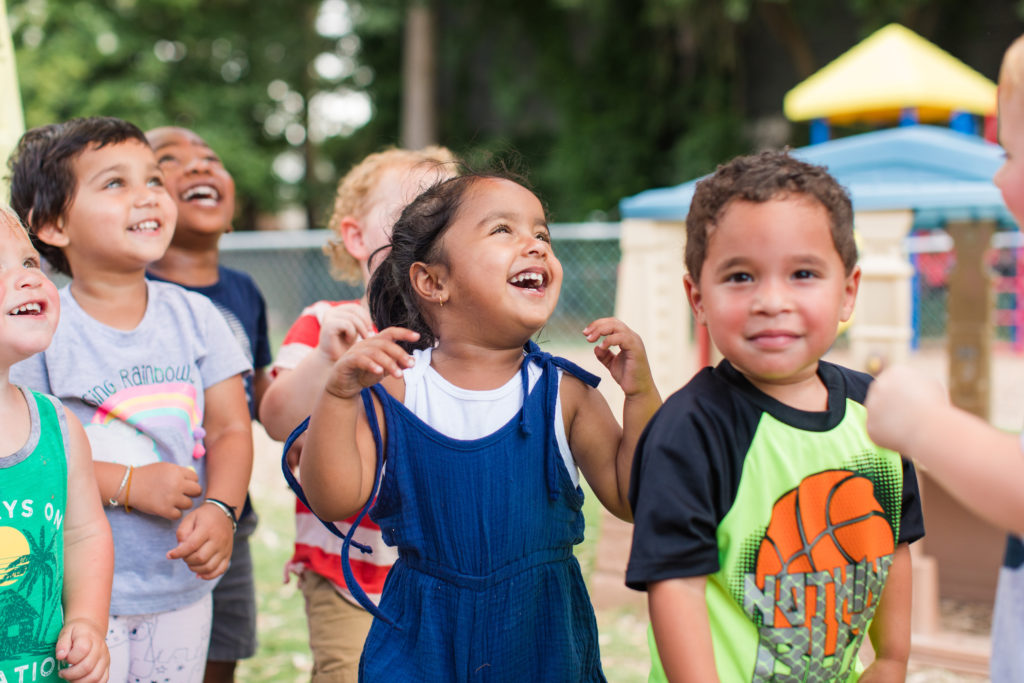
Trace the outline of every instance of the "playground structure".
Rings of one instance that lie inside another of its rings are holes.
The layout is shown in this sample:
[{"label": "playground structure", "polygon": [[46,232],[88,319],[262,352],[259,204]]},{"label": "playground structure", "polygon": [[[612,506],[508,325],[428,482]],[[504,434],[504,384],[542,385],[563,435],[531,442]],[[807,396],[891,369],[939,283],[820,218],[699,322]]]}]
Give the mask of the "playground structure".
[{"label": "playground structure", "polygon": [[[990,413],[991,352],[995,297],[989,255],[994,235],[1018,230],[990,179],[1002,163],[1002,150],[978,135],[992,132],[996,103],[995,84],[902,26],[891,25],[880,30],[793,89],[786,97],[786,112],[793,120],[810,120],[812,145],[792,151],[795,156],[825,167],[851,192],[860,247],[861,284],[854,318],[847,332],[853,368],[873,371],[887,364],[906,362],[917,340],[911,282],[920,275],[905,251],[908,235],[947,235],[953,246],[952,269],[948,272],[947,331],[950,394],[955,405],[987,419]],[[657,382],[666,395],[686,382],[708,355],[681,352],[680,341],[695,338],[682,284],[685,219],[697,180],[674,187],[650,190],[622,200],[621,263],[616,312],[644,337]],[[929,535],[914,547],[914,656],[967,672],[987,672],[988,642],[940,631],[938,620],[940,596],[991,603],[1006,536],[963,508],[924,473],[919,473]],[[898,126],[829,141],[833,126],[855,123],[887,124]],[[1024,292],[1018,275],[999,281],[1003,290]],[[921,120],[948,123],[951,127],[920,125]],[[1020,318],[1001,321],[1020,325]]]},{"label": "playground structure", "polygon": [[865,124],[874,126],[910,125],[920,123],[944,125],[965,133],[985,133],[985,138],[995,142],[996,87],[993,82],[956,58],[900,24],[890,24],[871,35],[788,92],[783,101],[784,113],[791,121],[809,121],[811,143],[816,144],[830,139],[832,127]]}]

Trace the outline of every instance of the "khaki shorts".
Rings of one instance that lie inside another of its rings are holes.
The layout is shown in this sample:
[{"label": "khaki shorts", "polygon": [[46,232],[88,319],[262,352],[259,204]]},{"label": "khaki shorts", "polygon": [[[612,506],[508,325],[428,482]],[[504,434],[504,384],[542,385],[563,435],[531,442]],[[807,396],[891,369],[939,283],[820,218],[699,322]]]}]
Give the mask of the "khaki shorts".
[{"label": "khaki shorts", "polygon": [[356,683],[358,678],[358,667],[364,643],[373,619],[372,615],[340,595],[331,583],[313,571],[305,570],[300,578],[299,585],[304,597],[311,652],[314,660],[311,679],[312,683]]}]

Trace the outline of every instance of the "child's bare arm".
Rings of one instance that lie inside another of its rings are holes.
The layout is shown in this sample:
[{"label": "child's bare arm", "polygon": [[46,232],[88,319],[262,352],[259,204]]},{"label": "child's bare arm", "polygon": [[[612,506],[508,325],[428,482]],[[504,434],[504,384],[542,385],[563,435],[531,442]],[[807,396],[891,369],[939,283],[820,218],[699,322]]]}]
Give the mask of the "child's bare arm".
[{"label": "child's bare arm", "polygon": [[65,622],[56,645],[56,656],[70,665],[60,674],[63,679],[90,683],[105,680],[109,666],[109,654],[105,642],[113,572],[113,543],[110,529],[101,504],[88,442],[81,424],[73,414],[66,412],[68,431],[68,494],[63,528],[64,546],[64,575],[63,598]]},{"label": "child's bare arm", "polygon": [[926,471],[970,509],[997,526],[1018,534],[1024,534],[1024,496],[1020,493],[1024,478],[1024,460],[1018,435],[999,431],[979,418],[949,405],[945,389],[938,383],[908,368],[894,366],[881,374],[871,385],[865,404],[868,412],[867,426],[870,437],[880,445],[897,451],[921,464]]},{"label": "child's bare arm", "polygon": [[[205,411],[204,419],[207,477],[206,498],[218,500],[235,510],[236,514],[242,511],[252,469],[252,429],[241,375],[236,375],[209,387],[204,391]],[[179,544],[167,554],[168,559],[183,559],[201,579],[214,579],[226,570],[231,556],[233,537],[232,521],[218,505],[204,503],[188,513],[179,525],[176,533]]]},{"label": "child's bare arm", "polygon": [[876,681],[905,681],[911,643],[911,587],[912,579],[911,556],[908,544],[899,544],[896,549],[879,605],[869,630],[869,636],[875,652],[875,660],[865,671],[859,680],[865,683]]},{"label": "child's bare arm", "polygon": [[[595,355],[625,392],[621,428],[601,394],[577,381],[563,381],[564,413],[571,416],[566,422],[571,450],[586,479],[603,505],[616,516],[631,522],[632,515],[628,501],[628,491],[634,452],[643,428],[661,405],[661,399],[653,380],[643,344],[638,335],[616,318],[605,318],[593,322],[584,329],[585,337],[592,342],[604,337],[594,349]],[[620,350],[617,354],[610,349],[617,345]]]},{"label": "child's bare arm", "polygon": [[674,683],[691,681],[699,683],[710,683],[718,680],[705,595],[706,577],[700,576],[665,580],[647,585],[650,617],[660,659],[668,680]]},{"label": "child's bare arm", "polygon": [[[413,359],[395,341],[415,341],[419,335],[407,329],[394,327],[357,343],[335,363],[314,406],[299,465],[301,481],[312,510],[325,520],[341,520],[350,516],[364,505],[371,493],[374,481],[376,454],[374,440],[366,419],[360,394],[361,390],[388,378],[401,379],[403,369],[411,366]],[[385,426],[378,410],[378,420],[383,432]]]},{"label": "child's bare arm", "polygon": [[283,441],[299,423],[312,412],[313,406],[334,364],[360,337],[365,338],[372,334],[373,325],[366,310],[360,305],[352,303],[333,307],[323,318],[317,347],[313,349],[292,369],[280,369],[268,387],[260,405],[260,420],[271,437]]}]

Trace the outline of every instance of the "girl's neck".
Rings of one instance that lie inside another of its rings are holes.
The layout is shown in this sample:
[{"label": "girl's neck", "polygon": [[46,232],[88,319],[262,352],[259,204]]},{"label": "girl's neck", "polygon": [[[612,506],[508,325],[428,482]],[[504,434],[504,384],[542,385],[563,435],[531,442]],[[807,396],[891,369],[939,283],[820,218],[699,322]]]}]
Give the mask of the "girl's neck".
[{"label": "girl's neck", "polygon": [[172,244],[160,260],[150,265],[148,270],[159,278],[190,287],[204,287],[211,286],[217,283],[219,279],[219,259],[215,242],[212,249],[201,249],[197,250],[180,248]]},{"label": "girl's neck", "polygon": [[73,276],[69,289],[75,300],[85,313],[102,324],[121,330],[131,330],[136,328],[144,317],[148,304],[148,288],[143,271],[137,274],[115,274],[107,273],[99,277]]},{"label": "girl's neck", "polygon": [[495,389],[502,386],[520,370],[523,357],[523,346],[507,348],[488,348],[468,343],[442,341],[431,352],[431,365],[445,380],[460,388],[479,391]]}]

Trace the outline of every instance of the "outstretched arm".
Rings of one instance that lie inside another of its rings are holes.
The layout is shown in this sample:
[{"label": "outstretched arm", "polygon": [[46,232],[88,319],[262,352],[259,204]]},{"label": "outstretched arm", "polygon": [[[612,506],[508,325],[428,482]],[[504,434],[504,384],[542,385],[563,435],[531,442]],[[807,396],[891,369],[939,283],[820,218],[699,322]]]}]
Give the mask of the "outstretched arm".
[{"label": "outstretched arm", "polygon": [[[643,343],[639,336],[618,319],[604,317],[588,325],[583,332],[589,342],[601,341],[594,349],[596,357],[608,370],[625,394],[621,428],[601,394],[577,381],[563,381],[562,399],[570,447],[580,468],[594,492],[608,510],[622,519],[631,521],[632,515],[628,501],[628,491],[634,451],[644,427],[661,405],[661,398],[654,384]],[[611,349],[615,346],[620,347],[618,354]]]},{"label": "outstretched arm", "polygon": [[73,414],[67,411],[68,441],[68,495],[63,530],[65,548],[63,598],[65,622],[56,644],[56,657],[70,665],[59,674],[63,679],[93,683],[106,680],[109,664],[109,653],[105,644],[113,571],[113,543],[110,528],[101,504],[88,442],[81,424]]},{"label": "outstretched arm", "polygon": [[[301,481],[311,508],[323,520],[340,520],[349,517],[361,508],[369,498],[374,482],[376,455],[375,443],[366,419],[360,394],[361,390],[388,378],[400,381],[404,369],[411,367],[413,360],[396,342],[417,340],[418,334],[407,329],[394,327],[356,344],[334,364],[313,409],[299,466]],[[378,423],[385,427],[378,411]]]},{"label": "outstretched arm", "polygon": [[977,514],[999,527],[1018,534],[1024,534],[1024,496],[1020,493],[1024,480],[1024,460],[1018,435],[1000,431],[978,418],[949,404],[946,391],[940,384],[906,367],[895,366],[886,370],[871,384],[866,401],[868,433],[876,443],[913,459],[955,497]]}]

